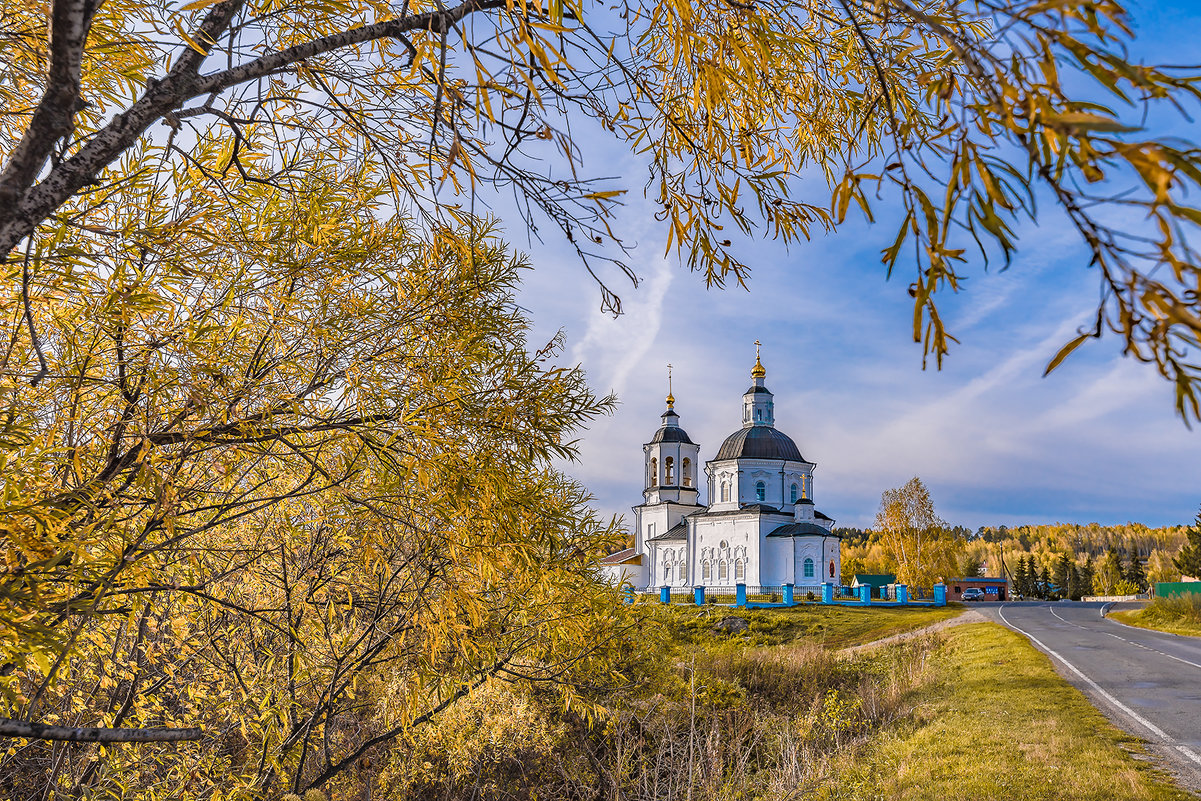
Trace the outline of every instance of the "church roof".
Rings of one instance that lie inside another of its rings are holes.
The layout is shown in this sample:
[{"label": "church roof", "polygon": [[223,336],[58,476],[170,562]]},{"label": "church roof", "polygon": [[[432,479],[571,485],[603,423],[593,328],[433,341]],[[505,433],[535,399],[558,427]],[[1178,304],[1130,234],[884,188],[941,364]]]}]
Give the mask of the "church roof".
[{"label": "church roof", "polygon": [[782,537],[805,536],[813,535],[820,536],[837,536],[827,529],[817,524],[808,522],[799,522],[781,526],[775,529],[766,536],[772,537]]},{"label": "church roof", "polygon": [[669,407],[661,416],[663,424],[655,433],[649,444],[662,443],[675,443],[694,444],[683,429],[678,426],[679,415],[675,412],[672,403],[674,399],[669,396]]},{"label": "church roof", "polygon": [[677,426],[664,426],[657,430],[651,440],[651,444],[658,443],[668,443],[675,442],[687,444],[693,444],[685,430]]},{"label": "church roof", "polygon": [[686,539],[687,525],[683,520],[678,523],[663,534],[648,540],[648,542],[671,540],[681,540]]},{"label": "church roof", "polygon": [[743,428],[728,436],[720,447],[714,460],[745,458],[770,459],[797,461],[805,461],[796,445],[790,437],[770,426],[756,425]]},{"label": "church roof", "polygon": [[641,564],[641,555],[636,552],[634,548],[628,548],[600,559],[599,563],[603,565],[626,564]]}]

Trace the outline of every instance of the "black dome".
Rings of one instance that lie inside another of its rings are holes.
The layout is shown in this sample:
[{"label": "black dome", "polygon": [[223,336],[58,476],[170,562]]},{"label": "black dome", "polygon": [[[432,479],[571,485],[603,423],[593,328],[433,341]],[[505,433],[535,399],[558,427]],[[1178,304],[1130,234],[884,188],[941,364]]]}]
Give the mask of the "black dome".
[{"label": "black dome", "polygon": [[651,444],[668,442],[669,443],[673,442],[689,444],[693,444],[684,430],[677,426],[664,426],[657,430],[651,440]]},{"label": "black dome", "polygon": [[799,461],[805,461],[791,438],[772,427],[756,425],[739,430],[727,437],[718,451],[715,460],[746,458],[771,459]]}]

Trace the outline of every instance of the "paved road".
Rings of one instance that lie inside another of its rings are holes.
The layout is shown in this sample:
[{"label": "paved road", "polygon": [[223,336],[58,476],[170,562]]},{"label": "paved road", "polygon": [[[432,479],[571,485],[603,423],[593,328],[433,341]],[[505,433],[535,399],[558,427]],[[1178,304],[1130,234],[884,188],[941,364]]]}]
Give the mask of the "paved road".
[{"label": "paved road", "polygon": [[1059,673],[1088,696],[1093,703],[1121,728],[1148,741],[1148,750],[1160,757],[1185,788],[1201,793],[1201,638],[1183,637],[1125,626],[1101,615],[1103,603],[1041,602],[972,605],[981,613],[1027,636],[1037,647],[1049,654]]}]

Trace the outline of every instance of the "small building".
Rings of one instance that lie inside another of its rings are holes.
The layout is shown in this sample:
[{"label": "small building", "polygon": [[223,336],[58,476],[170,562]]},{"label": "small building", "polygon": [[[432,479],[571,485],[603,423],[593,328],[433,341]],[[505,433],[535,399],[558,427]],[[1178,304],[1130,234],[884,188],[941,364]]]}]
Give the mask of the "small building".
[{"label": "small building", "polygon": [[896,584],[896,578],[895,574],[855,574],[850,588],[855,589],[862,586],[870,586],[872,595],[880,598],[888,596],[888,587]]},{"label": "small building", "polygon": [[646,582],[646,573],[642,556],[633,548],[628,548],[605,557],[599,560],[599,568],[604,579],[614,586],[619,586],[627,582],[637,587],[643,587]]},{"label": "small building", "polygon": [[947,597],[949,601],[961,601],[964,589],[977,588],[984,590],[986,601],[1007,601],[1009,596],[1007,578],[978,577],[951,578],[947,583]]}]

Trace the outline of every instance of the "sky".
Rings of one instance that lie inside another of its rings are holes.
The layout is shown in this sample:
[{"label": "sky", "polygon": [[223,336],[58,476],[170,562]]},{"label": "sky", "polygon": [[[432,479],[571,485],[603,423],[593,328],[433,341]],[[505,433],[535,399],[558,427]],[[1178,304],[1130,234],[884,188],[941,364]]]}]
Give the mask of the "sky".
[{"label": "sky", "polygon": [[[712,289],[663,250],[664,239],[636,179],[616,229],[636,246],[631,263],[642,280],[637,290],[612,278],[626,311],[616,319],[600,311],[600,293],[571,254],[557,242],[533,243],[509,232],[513,244],[528,251],[535,269],[528,274],[519,301],[532,316],[531,345],[537,346],[562,330],[568,346],[562,362],[582,365],[594,390],[618,394],[619,409],[582,432],[580,459],[562,468],[590,489],[600,512],[630,516],[630,506],[641,502],[643,452],[664,411],[669,362],[680,424],[701,448],[701,460],[711,459],[725,437],[740,427],[741,396],[749,384],[758,338],[769,388],[775,394],[776,426],[795,440],[805,458],[816,463],[814,494],[818,508],[844,526],[870,526],[882,492],[920,475],[944,520],[963,526],[1065,522],[1115,524],[1135,521],[1154,526],[1191,522],[1201,503],[1201,431],[1188,429],[1174,411],[1174,389],[1149,366],[1124,357],[1115,336],[1087,343],[1045,379],[1044,366],[1094,312],[1100,281],[1077,237],[1054,213],[1021,230],[1020,250],[1007,271],[973,263],[964,292],[943,297],[941,313],[958,340],[941,369],[922,369],[922,350],[911,338],[913,309],[905,277],[886,282],[879,251],[890,243],[896,226],[851,220],[836,233],[787,249],[769,240],[756,244],[747,259],[753,269],[747,288]],[[1175,34],[1201,23],[1201,12],[1166,3],[1135,9],[1141,46],[1165,62],[1201,64],[1201,44]],[[645,175],[638,160],[600,139],[587,145],[588,161],[604,164],[606,174]],[[1191,120],[1158,121],[1165,133],[1195,136]]]}]

